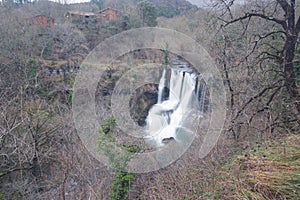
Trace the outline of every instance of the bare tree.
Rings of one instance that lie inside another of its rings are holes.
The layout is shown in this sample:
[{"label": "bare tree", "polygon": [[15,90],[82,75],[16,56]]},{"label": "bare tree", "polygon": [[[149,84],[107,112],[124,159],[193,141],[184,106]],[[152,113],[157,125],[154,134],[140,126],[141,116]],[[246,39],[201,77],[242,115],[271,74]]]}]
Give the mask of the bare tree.
[{"label": "bare tree", "polygon": [[[60,100],[65,93],[61,77],[44,76],[41,60],[49,58],[45,51],[54,49],[62,55],[63,59],[81,59],[86,54],[87,50],[84,37],[79,31],[73,30],[73,27],[63,25],[51,27],[26,26],[26,13],[12,7],[7,10],[0,7],[0,22],[1,26],[0,37],[0,115],[0,198],[11,199],[23,198],[28,199],[52,199],[77,198],[86,199],[90,197],[96,199],[106,199],[107,192],[98,198],[97,187],[102,190],[110,184],[104,184],[103,180],[110,181],[110,175],[108,170],[94,160],[84,149],[76,135],[69,116],[71,112],[66,102]],[[56,97],[51,91],[58,90]],[[76,188],[74,184],[81,186]]]},{"label": "bare tree", "polygon": [[218,55],[220,63],[223,67],[225,83],[228,87],[231,116],[231,125],[229,129],[236,135],[243,130],[243,125],[251,126],[255,121],[257,122],[252,132],[258,130],[262,133],[269,131],[273,131],[275,127],[287,127],[288,124],[298,121],[298,127],[300,116],[299,85],[297,85],[297,71],[298,65],[297,56],[297,46],[299,41],[300,21],[299,14],[297,15],[299,3],[294,0],[289,1],[285,0],[260,1],[256,0],[248,1],[240,4],[235,0],[215,0],[213,5],[214,9],[219,13],[219,19],[222,23],[219,34],[222,38],[222,44],[217,44],[220,50]]}]

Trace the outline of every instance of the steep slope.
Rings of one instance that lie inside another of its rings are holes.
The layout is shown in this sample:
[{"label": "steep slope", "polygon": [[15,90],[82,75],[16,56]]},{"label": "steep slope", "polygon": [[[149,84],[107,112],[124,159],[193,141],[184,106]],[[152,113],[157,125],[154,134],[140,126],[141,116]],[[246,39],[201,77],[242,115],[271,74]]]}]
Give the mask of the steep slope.
[{"label": "steep slope", "polygon": [[176,15],[181,14],[189,10],[193,9],[197,9],[197,6],[196,6],[185,0],[148,0],[157,6],[159,16],[172,17]]},{"label": "steep slope", "polygon": [[[186,0],[147,0],[153,3],[157,8],[159,16],[172,17],[183,13],[189,10],[193,9],[197,9],[197,7]],[[137,11],[136,5],[137,6],[139,2],[143,1],[145,0],[131,0],[121,1],[105,0],[104,3],[104,7],[111,7],[119,9],[128,13],[136,13]]]},{"label": "steep slope", "polygon": [[177,9],[181,11],[183,11],[191,9],[195,7],[194,5],[189,2],[185,0],[148,0],[151,2],[155,4],[156,6],[161,7],[171,7],[175,9]]}]

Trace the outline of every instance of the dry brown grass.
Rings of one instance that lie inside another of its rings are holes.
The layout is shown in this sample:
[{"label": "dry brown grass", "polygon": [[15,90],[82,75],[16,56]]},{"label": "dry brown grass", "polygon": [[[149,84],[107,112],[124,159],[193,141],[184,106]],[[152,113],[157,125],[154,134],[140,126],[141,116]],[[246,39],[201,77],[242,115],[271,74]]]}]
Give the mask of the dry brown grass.
[{"label": "dry brown grass", "polygon": [[281,139],[278,141],[269,142],[268,144],[260,145],[248,152],[242,156],[236,156],[223,167],[224,172],[220,174],[224,180],[219,182],[219,188],[223,188],[221,196],[225,199],[255,199],[259,200],[288,199],[300,199],[300,135],[291,135]]},{"label": "dry brown grass", "polygon": [[[187,154],[172,165],[164,169],[148,174],[140,175],[134,187],[136,196],[129,196],[129,199],[149,199],[192,200],[211,200],[216,199],[235,200],[286,200],[284,199],[298,200],[300,196],[300,135],[289,135],[276,140],[268,141],[263,144],[258,143],[249,150],[242,151],[230,156],[227,154],[226,158],[219,157],[226,152],[225,144],[220,144],[213,150],[212,154],[205,159],[201,160]],[[225,143],[229,141],[222,139]],[[224,160],[228,159],[224,165]]]}]

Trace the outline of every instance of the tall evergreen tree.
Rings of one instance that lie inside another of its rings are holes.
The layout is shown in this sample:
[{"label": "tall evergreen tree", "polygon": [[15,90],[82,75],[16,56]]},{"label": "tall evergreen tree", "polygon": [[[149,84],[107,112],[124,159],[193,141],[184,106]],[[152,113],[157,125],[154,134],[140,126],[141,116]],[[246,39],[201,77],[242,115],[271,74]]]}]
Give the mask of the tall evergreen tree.
[{"label": "tall evergreen tree", "polygon": [[148,26],[153,27],[157,25],[157,9],[155,5],[147,0],[144,0],[138,3],[138,8],[140,15],[142,19],[142,22],[144,26]]}]

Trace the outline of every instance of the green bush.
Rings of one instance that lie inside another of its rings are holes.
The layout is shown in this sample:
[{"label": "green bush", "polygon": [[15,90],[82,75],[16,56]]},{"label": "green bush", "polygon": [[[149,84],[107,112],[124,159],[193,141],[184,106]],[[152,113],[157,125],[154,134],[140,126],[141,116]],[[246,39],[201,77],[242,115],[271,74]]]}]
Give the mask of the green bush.
[{"label": "green bush", "polygon": [[[114,151],[114,145],[110,143],[116,141],[113,135],[113,131],[116,126],[116,120],[113,116],[109,118],[104,120],[103,119],[103,124],[100,131],[99,138],[99,148],[109,159],[112,166],[119,169],[125,168],[127,164],[131,158],[133,154],[139,151],[139,147],[135,145],[122,145],[127,150],[123,153],[121,153]],[[136,178],[136,174],[121,171],[117,171],[117,172],[112,183],[111,196],[111,200],[120,200],[125,198],[129,190],[132,183]]]},{"label": "green bush", "polygon": [[29,73],[28,75],[31,80],[36,78],[38,71],[38,64],[36,60],[32,58],[30,58],[27,63],[29,68]]},{"label": "green bush", "polygon": [[113,116],[107,119],[103,120],[103,126],[102,124],[101,128],[104,134],[111,134],[113,130],[116,126],[116,120]]},{"label": "green bush", "polygon": [[126,172],[118,171],[112,183],[111,196],[111,200],[118,200],[125,199],[127,195],[132,183],[136,178],[136,174]]}]

